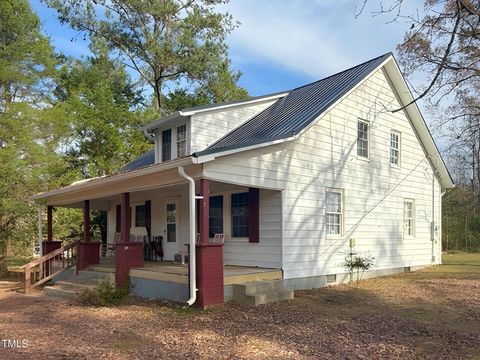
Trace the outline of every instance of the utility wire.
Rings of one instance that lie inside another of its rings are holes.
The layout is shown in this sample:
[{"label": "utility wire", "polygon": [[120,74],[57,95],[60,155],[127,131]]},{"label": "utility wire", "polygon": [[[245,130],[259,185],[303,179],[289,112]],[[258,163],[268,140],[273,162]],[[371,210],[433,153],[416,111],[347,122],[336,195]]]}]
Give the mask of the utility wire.
[{"label": "utility wire", "polygon": [[[428,155],[423,158],[420,161],[414,168],[410,170],[408,174],[407,174],[392,188],[385,194],[383,198],[379,200],[376,204],[364,213],[358,221],[345,232],[345,237],[348,238],[347,234],[352,233],[365,217],[381,204],[390,194],[394,191],[421,165],[423,161],[429,157]],[[339,238],[329,245],[327,249],[319,255],[320,257],[326,254],[330,249],[332,247],[337,243],[344,240],[344,238]]]}]

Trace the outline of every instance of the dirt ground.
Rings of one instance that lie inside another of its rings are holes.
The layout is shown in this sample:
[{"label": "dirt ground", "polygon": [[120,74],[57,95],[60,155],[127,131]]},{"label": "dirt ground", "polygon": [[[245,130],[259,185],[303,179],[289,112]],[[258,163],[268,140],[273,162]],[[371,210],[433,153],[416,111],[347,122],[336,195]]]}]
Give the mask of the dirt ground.
[{"label": "dirt ground", "polygon": [[73,301],[58,300],[44,296],[39,292],[28,296],[14,291],[15,282],[0,280],[0,340],[27,340],[28,347],[10,348],[0,341],[0,359],[197,359],[430,359],[449,359],[480,358],[480,255],[469,257],[470,262],[454,255],[445,258],[446,265],[433,267],[423,271],[364,281],[358,287],[345,285],[309,291],[296,292],[294,301],[258,307],[249,307],[227,304],[204,311],[131,298],[124,305],[114,308],[86,308]]}]

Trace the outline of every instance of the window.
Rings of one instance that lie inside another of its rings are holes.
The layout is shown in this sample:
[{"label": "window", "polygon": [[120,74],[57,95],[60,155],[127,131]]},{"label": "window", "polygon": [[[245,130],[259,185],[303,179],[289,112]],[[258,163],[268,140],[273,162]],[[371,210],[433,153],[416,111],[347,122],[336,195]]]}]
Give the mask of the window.
[{"label": "window", "polygon": [[166,161],[171,160],[171,133],[172,133],[171,129],[167,129],[162,132],[162,161]]},{"label": "window", "polygon": [[400,164],[400,134],[396,132],[391,132],[390,141],[390,164],[399,166]]},{"label": "window", "polygon": [[231,199],[232,228],[232,237],[249,237],[249,229],[248,225],[249,221],[248,211],[249,209],[248,192],[240,193],[232,194]]},{"label": "window", "polygon": [[326,195],[326,219],[327,235],[341,235],[343,226],[342,221],[342,214],[343,210],[342,201],[342,192],[337,190],[327,190]]},{"label": "window", "polygon": [[172,203],[168,203],[170,204],[167,204],[167,217],[166,221],[167,227],[167,242],[176,242],[176,204]]},{"label": "window", "polygon": [[145,220],[146,218],[146,210],[145,205],[139,205],[135,207],[135,227],[144,227],[146,224]]},{"label": "window", "polygon": [[182,125],[177,127],[177,158],[181,158],[186,156],[186,125]]},{"label": "window", "polygon": [[223,233],[223,196],[210,196],[209,201],[209,237],[213,238],[215,234],[219,234]]},{"label": "window", "polygon": [[415,211],[414,200],[404,200],[404,234],[411,237],[415,236]]},{"label": "window", "polygon": [[357,124],[357,156],[367,158],[369,157],[369,125],[367,122],[359,120]]}]

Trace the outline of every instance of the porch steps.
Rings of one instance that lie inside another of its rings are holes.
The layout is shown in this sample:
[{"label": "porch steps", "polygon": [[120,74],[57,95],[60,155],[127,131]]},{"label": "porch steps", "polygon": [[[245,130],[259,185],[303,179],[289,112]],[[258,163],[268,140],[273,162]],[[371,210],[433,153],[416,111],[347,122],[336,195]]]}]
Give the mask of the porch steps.
[{"label": "porch steps", "polygon": [[243,284],[233,284],[233,301],[243,304],[256,306],[271,303],[273,303],[284,300],[292,300],[294,297],[294,292],[291,290],[285,289],[282,280],[273,280],[269,281],[263,281],[251,282]]},{"label": "porch steps", "polygon": [[55,282],[51,285],[43,287],[44,293],[51,296],[63,298],[72,298],[82,291],[88,289],[92,289],[99,285],[102,280],[107,279],[114,281],[115,274],[108,272],[91,270],[90,268],[81,272],[77,275],[73,274],[66,278]]}]

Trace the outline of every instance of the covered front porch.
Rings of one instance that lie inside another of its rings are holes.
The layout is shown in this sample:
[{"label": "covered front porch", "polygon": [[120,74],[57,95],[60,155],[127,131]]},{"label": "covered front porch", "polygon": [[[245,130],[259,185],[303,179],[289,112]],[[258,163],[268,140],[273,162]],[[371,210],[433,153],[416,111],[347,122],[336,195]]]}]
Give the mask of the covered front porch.
[{"label": "covered front porch", "polygon": [[[130,269],[130,276],[148,279],[166,281],[182,284],[188,284],[188,264],[178,264],[168,261],[144,261],[143,267],[134,268]],[[276,280],[283,278],[281,269],[242,266],[224,265],[224,285],[241,284],[253,281]],[[111,273],[115,273],[115,260],[112,256],[105,258],[100,258],[99,264],[90,266],[90,270],[106,272]]]},{"label": "covered front porch", "polygon": [[[178,254],[189,254],[189,245],[194,244],[195,254],[192,265],[195,272],[196,298],[199,307],[223,302],[227,298],[224,287],[245,282],[281,279],[281,194],[279,190],[255,188],[243,185],[221,182],[204,178],[198,165],[185,166],[186,177],[182,176],[177,166],[162,164],[102,179],[98,179],[75,185],[49,193],[42,197],[47,201],[47,239],[43,247],[48,254],[55,241],[51,226],[54,207],[84,208],[84,237],[78,244],[77,272],[88,268],[112,273],[118,286],[124,285],[129,277],[141,296],[154,299],[163,293],[183,289],[192,297],[192,289],[188,290],[189,280],[189,266],[171,263]],[[90,238],[89,226],[91,209],[107,211],[107,242],[103,246],[107,251],[101,252],[99,243]],[[154,239],[160,242],[161,253],[155,254],[165,261],[145,261],[144,247]],[[212,243],[215,234],[223,234],[224,243]],[[155,171],[151,169],[160,166],[164,169]],[[137,241],[140,233],[143,241]]]},{"label": "covered front porch", "polygon": [[[184,302],[188,299],[189,271],[188,264],[178,264],[168,261],[145,261],[142,267],[135,268],[131,268],[129,272],[129,277],[132,283],[134,293],[144,298],[160,298],[180,302]],[[265,268],[242,266],[224,265],[223,270],[224,301],[228,301],[233,299],[233,285],[239,285],[253,282],[279,280],[283,279],[281,269]],[[87,271],[103,272],[110,274],[111,279],[115,277],[115,259],[111,257],[101,258],[99,264],[90,266]]]}]

